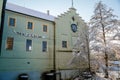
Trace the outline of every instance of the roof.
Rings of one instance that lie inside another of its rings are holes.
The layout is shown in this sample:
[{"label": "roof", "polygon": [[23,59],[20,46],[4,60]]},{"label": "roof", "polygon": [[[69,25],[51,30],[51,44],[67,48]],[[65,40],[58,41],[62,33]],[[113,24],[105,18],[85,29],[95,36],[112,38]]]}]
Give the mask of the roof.
[{"label": "roof", "polygon": [[47,20],[52,21],[54,21],[55,17],[51,15],[46,14],[41,12],[30,9],[20,6],[10,3],[7,3],[6,6],[6,10],[8,10],[16,12],[23,14],[24,14],[35,17]]}]

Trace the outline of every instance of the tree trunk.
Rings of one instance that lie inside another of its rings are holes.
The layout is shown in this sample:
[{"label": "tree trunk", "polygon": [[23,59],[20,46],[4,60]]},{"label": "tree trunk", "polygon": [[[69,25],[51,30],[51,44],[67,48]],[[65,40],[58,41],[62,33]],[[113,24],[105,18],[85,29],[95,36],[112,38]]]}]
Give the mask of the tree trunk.
[{"label": "tree trunk", "polygon": [[109,78],[108,71],[108,56],[106,50],[106,39],[105,32],[105,28],[103,24],[101,23],[102,24],[103,36],[104,44],[105,56],[105,66],[106,64],[105,73],[105,78]]},{"label": "tree trunk", "polygon": [[109,78],[108,71],[108,56],[106,50],[106,37],[105,33],[106,35],[105,31],[105,27],[102,21],[103,21],[101,7],[100,10],[101,22],[100,22],[102,26],[103,38],[104,51],[105,55],[105,66],[106,64],[105,73],[105,78]]},{"label": "tree trunk", "polygon": [[105,73],[105,78],[109,78],[108,71],[108,56],[106,52],[106,49],[105,51],[105,66],[106,64]]}]

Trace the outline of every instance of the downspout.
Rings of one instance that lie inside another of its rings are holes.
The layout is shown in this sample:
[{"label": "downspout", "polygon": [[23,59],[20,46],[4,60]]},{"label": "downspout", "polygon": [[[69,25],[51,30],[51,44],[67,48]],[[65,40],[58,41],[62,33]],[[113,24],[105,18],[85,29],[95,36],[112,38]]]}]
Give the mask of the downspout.
[{"label": "downspout", "polygon": [[53,31],[54,29],[53,34],[53,50],[54,48],[53,53],[53,64],[54,76],[54,80],[56,80],[56,30],[55,21],[54,24]]},{"label": "downspout", "polygon": [[4,24],[5,12],[5,11],[7,0],[3,0],[2,10],[1,19],[0,32],[0,54],[1,56],[2,44],[2,40],[3,34]]}]

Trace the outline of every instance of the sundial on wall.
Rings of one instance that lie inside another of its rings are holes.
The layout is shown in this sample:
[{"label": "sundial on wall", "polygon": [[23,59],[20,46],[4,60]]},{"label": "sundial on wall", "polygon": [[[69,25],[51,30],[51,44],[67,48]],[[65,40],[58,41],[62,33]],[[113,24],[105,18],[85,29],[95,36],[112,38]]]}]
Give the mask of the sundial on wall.
[{"label": "sundial on wall", "polygon": [[71,23],[71,29],[74,33],[75,32],[77,31],[77,25],[73,23],[72,25]]}]

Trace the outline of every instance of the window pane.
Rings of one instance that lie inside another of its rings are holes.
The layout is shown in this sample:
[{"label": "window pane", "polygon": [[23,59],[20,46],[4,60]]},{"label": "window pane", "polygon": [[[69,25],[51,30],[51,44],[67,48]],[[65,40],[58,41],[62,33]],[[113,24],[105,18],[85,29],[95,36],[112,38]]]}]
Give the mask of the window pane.
[{"label": "window pane", "polygon": [[63,48],[67,48],[67,41],[62,41],[62,46]]},{"label": "window pane", "polygon": [[27,30],[28,29],[32,29],[33,27],[33,23],[32,22],[28,22]]},{"label": "window pane", "polygon": [[9,21],[9,26],[15,26],[15,18],[10,18]]},{"label": "window pane", "polygon": [[12,50],[13,48],[13,40],[15,40],[11,37],[8,37],[7,40],[7,45],[6,49],[8,50]]},{"label": "window pane", "polygon": [[43,25],[43,32],[47,32],[47,25]]},{"label": "window pane", "polygon": [[43,41],[42,44],[42,51],[45,52],[47,51],[47,41]]},{"label": "window pane", "polygon": [[32,40],[27,39],[26,42],[26,51],[31,51],[32,49]]}]

